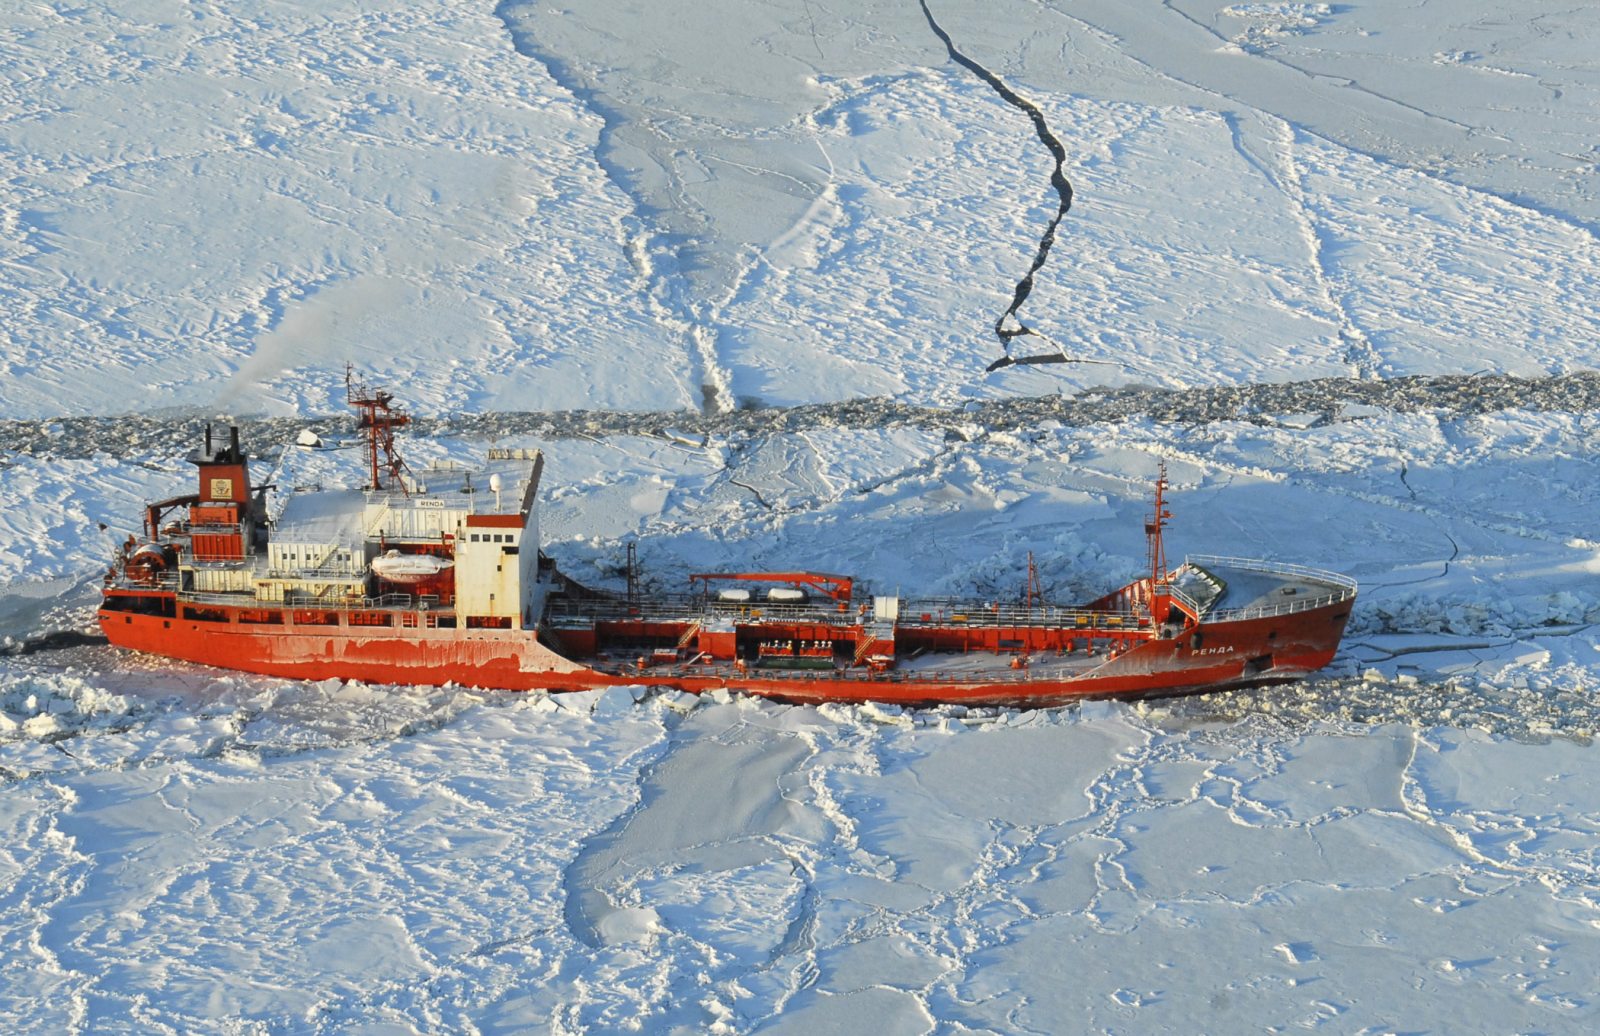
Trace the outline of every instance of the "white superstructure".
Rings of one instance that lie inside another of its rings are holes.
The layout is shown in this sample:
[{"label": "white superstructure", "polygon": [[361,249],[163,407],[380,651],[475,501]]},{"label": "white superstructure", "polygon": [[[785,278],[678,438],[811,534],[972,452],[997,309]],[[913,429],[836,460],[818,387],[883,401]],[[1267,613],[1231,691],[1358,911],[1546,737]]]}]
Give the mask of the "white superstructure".
[{"label": "white superstructure", "polygon": [[[359,605],[364,599],[411,593],[422,602],[453,607],[458,626],[487,628],[530,627],[541,609],[545,587],[539,582],[539,539],[536,494],[544,460],[538,450],[491,450],[485,466],[473,467],[452,463],[434,465],[390,488],[326,490],[289,493],[270,529],[266,551],[235,566],[215,590],[252,588],[262,603]],[[385,580],[383,569],[404,575]]]}]

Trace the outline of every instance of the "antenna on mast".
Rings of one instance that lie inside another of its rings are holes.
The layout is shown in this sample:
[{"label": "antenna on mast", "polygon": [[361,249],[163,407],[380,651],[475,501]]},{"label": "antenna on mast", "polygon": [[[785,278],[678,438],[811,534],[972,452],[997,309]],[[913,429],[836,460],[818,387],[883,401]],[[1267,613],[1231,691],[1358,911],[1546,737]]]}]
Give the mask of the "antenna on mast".
[{"label": "antenna on mast", "polygon": [[[372,388],[355,380],[353,365],[347,364],[346,376],[347,402],[358,410],[360,416],[359,427],[366,435],[369,460],[370,483],[366,488],[377,491],[397,484],[406,495],[410,495],[400,472],[409,470],[395,448],[394,429],[409,424],[411,417],[393,403],[394,396],[390,393]],[[386,473],[390,486],[384,484]]]},{"label": "antenna on mast", "polygon": [[1151,519],[1146,523],[1145,529],[1149,543],[1149,563],[1153,585],[1164,585],[1167,581],[1167,568],[1163,540],[1164,523],[1173,516],[1165,504],[1165,492],[1169,486],[1166,464],[1162,459],[1154,490],[1154,505]]},{"label": "antenna on mast", "polygon": [[1169,485],[1165,460],[1161,460],[1155,485],[1152,515],[1145,525],[1149,546],[1150,585],[1153,616],[1157,622],[1164,622],[1171,609],[1167,564],[1163,540],[1164,524],[1172,516],[1166,505],[1165,493]]}]

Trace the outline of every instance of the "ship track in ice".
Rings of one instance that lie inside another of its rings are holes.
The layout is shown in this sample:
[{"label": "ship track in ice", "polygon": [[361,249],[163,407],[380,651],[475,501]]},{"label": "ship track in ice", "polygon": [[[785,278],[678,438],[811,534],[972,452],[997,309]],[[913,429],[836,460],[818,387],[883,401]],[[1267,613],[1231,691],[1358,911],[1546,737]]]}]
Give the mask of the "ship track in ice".
[{"label": "ship track in ice", "polygon": [[[1018,398],[971,404],[961,408],[912,405],[879,398],[709,414],[694,411],[642,412],[584,411],[527,412],[509,411],[413,418],[411,433],[425,437],[495,438],[523,434],[552,440],[617,435],[765,435],[832,427],[877,428],[896,425],[954,429],[976,425],[999,430],[1025,427],[1047,420],[1077,427],[1145,417],[1160,422],[1270,421],[1271,413],[1325,413],[1332,421],[1346,403],[1397,411],[1472,415],[1515,409],[1560,413],[1600,411],[1600,372],[1589,371],[1533,378],[1499,374],[1410,376],[1378,380],[1331,378],[1297,382],[1171,389],[1136,386],[1092,389],[1079,394]],[[61,459],[173,451],[187,446],[211,417],[185,417],[135,415],[0,421],[0,451]],[[241,419],[241,433],[251,440],[270,444],[292,441],[303,428],[332,434],[344,419],[333,417]]]}]

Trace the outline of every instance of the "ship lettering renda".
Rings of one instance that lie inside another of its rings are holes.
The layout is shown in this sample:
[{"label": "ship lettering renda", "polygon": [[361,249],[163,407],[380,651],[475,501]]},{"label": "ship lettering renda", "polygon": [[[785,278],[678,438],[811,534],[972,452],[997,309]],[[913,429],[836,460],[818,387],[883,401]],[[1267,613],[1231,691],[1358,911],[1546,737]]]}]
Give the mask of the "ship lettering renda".
[{"label": "ship lettering renda", "polygon": [[236,427],[205,440],[187,459],[197,467],[198,492],[147,505],[143,538],[129,537],[109,571],[97,619],[112,644],[141,652],[236,670],[296,679],[569,691],[617,685],[666,686],[694,692],[723,688],[795,702],[862,701],[1047,706],[1086,696],[1151,696],[1285,682],[1313,673],[1333,660],[1356,596],[1356,583],[1341,575],[1291,564],[1195,555],[1169,571],[1163,545],[1168,486],[1164,469],[1154,486],[1146,575],[1094,601],[1068,606],[1042,600],[1030,562],[1028,589],[1014,602],[906,598],[864,592],[849,576],[810,571],[696,573],[681,594],[588,589],[563,576],[540,548],[537,499],[544,458],[538,450],[490,450],[484,467],[436,466],[413,475],[395,450],[394,433],[409,420],[390,395],[347,380],[349,401],[360,414],[370,476],[364,487],[290,493],[269,522],[265,487],[254,487]]}]

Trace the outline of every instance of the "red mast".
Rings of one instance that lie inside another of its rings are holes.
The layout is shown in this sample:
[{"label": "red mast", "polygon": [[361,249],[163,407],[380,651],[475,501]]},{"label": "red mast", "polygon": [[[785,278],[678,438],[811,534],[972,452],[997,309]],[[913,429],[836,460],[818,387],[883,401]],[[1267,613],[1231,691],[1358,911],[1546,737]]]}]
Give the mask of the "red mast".
[{"label": "red mast", "polygon": [[[409,495],[400,473],[407,468],[394,445],[394,429],[410,424],[410,416],[393,404],[394,396],[390,393],[373,389],[354,380],[353,365],[346,364],[347,402],[360,412],[359,427],[365,432],[368,442],[370,477],[369,489],[381,490],[386,488],[382,476],[386,472],[391,484],[396,484]],[[380,451],[384,457],[380,464]]]},{"label": "red mast", "polygon": [[1163,540],[1164,523],[1173,516],[1165,504],[1165,492],[1168,487],[1166,463],[1163,459],[1160,464],[1159,473],[1155,485],[1153,510],[1151,519],[1144,525],[1149,545],[1149,556],[1152,618],[1158,623],[1166,620],[1171,608],[1170,597],[1168,593],[1168,572]]}]

